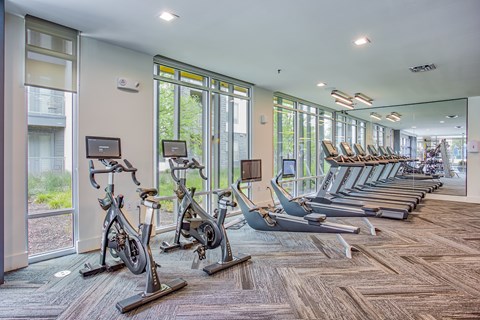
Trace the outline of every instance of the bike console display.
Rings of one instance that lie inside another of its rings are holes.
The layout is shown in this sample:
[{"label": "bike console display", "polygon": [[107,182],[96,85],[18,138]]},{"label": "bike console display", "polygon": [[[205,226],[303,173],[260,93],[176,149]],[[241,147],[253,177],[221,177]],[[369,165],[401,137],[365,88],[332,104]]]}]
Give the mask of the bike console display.
[{"label": "bike console display", "polygon": [[261,168],[261,159],[254,159],[252,160],[241,160],[241,181],[244,182],[250,182],[261,181],[262,177]]},{"label": "bike console display", "polygon": [[186,158],[187,156],[187,148],[186,141],[180,140],[162,140],[163,159],[164,158]]},{"label": "bike console display", "polygon": [[282,174],[283,178],[288,178],[295,177],[296,175],[296,160],[294,159],[283,159],[282,162]]},{"label": "bike console display", "polygon": [[86,157],[89,159],[121,159],[121,143],[120,138],[104,137],[86,136]]}]

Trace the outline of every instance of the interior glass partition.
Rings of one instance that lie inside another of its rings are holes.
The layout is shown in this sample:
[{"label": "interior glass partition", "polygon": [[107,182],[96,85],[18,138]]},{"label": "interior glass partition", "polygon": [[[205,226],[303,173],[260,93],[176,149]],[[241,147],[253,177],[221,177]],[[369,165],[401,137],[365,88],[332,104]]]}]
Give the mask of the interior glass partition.
[{"label": "interior glass partition", "polygon": [[[390,146],[396,154],[412,159],[408,169],[416,174],[417,178],[427,175],[438,175],[444,186],[435,193],[462,196],[466,195],[466,174],[468,161],[467,142],[467,99],[454,99],[448,100],[417,103],[402,105],[359,109],[348,111],[356,117],[370,122],[370,113],[373,111],[381,116],[381,120],[370,123],[372,140],[370,144],[378,146]],[[416,180],[413,179],[412,187]]]}]

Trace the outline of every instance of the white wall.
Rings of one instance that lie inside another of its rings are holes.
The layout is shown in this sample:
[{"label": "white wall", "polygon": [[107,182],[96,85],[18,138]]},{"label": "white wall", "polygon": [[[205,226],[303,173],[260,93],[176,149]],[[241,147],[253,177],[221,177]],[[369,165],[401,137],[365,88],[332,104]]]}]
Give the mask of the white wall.
[{"label": "white wall", "polygon": [[[468,153],[467,158],[467,197],[471,200],[480,203],[480,153]],[[480,142],[480,127],[479,123],[480,117],[480,96],[468,98],[468,132],[467,137],[469,141],[475,140]]]},{"label": "white wall", "polygon": [[4,227],[5,233],[5,271],[11,270],[26,266],[28,261],[26,242],[26,231],[25,220],[27,209],[27,194],[26,190],[27,182],[26,170],[27,164],[26,158],[27,150],[27,112],[24,101],[24,71],[23,67],[24,61],[24,23],[22,18],[8,14],[6,14],[5,27],[6,32],[5,39],[5,119],[4,127],[5,133],[5,154],[4,158],[5,164],[4,170],[5,178],[4,184],[5,212],[5,223]]},{"label": "white wall", "polygon": [[[252,143],[252,159],[262,159],[262,181],[253,183],[253,201],[258,204],[262,204],[266,202],[271,202],[270,192],[265,188],[270,185],[270,181],[274,174],[273,169],[273,92],[259,87],[254,87],[253,93],[252,116],[252,135],[251,139]],[[260,123],[260,116],[265,116],[266,121],[265,125]]]},{"label": "white wall", "polygon": [[[90,135],[114,137],[120,137],[122,145],[122,156],[127,159],[138,169],[137,176],[143,187],[153,187],[153,134],[154,130],[153,85],[153,57],[137,52],[88,38],[82,37],[81,41],[80,68],[78,149],[79,202],[79,238],[77,244],[77,252],[83,252],[99,248],[102,223],[105,214],[96,201],[96,197],[103,197],[103,191],[106,181],[106,175],[98,176],[97,182],[103,187],[99,191],[90,186],[88,175],[88,162],[85,156],[85,136]],[[132,182],[129,174],[120,174],[115,182],[116,193],[124,195],[127,202],[137,201],[136,187]],[[123,91],[116,88],[116,80],[118,76],[127,77],[140,82],[140,93]],[[137,215],[135,211],[129,215],[133,225],[138,226]],[[95,166],[100,167],[102,163],[95,161]]]}]

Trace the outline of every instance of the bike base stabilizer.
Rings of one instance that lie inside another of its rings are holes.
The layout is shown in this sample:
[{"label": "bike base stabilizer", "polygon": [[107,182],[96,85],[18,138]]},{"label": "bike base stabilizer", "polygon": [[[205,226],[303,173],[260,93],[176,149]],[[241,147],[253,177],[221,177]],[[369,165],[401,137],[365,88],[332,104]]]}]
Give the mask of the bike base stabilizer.
[{"label": "bike base stabilizer", "polygon": [[84,278],[87,277],[102,273],[106,271],[109,272],[113,272],[118,270],[124,267],[126,265],[121,261],[116,261],[109,264],[102,265],[96,264],[98,265],[91,265],[90,263],[86,263],[84,268],[80,270],[79,271],[79,272]]},{"label": "bike base stabilizer", "polygon": [[218,262],[207,266],[203,268],[203,272],[204,271],[209,275],[211,275],[222,270],[224,270],[238,264],[242,263],[251,259],[251,255],[238,254],[238,255],[234,257],[232,261],[226,262]]},{"label": "bike base stabilizer", "polygon": [[181,278],[177,278],[162,285],[162,289],[156,292],[148,294],[142,293],[137,294],[126,299],[120,301],[116,303],[116,308],[122,313],[128,312],[141,306],[154,300],[158,299],[182,288],[186,286],[187,282]]}]

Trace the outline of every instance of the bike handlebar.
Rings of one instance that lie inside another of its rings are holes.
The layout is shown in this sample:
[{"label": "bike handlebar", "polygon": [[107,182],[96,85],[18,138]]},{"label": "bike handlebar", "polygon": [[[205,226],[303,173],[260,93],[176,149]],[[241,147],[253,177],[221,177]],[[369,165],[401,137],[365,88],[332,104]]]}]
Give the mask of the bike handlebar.
[{"label": "bike handlebar", "polygon": [[126,167],[119,163],[114,164],[114,165],[109,167],[106,169],[95,169],[94,167],[93,160],[89,160],[89,172],[90,182],[93,187],[99,190],[100,186],[96,181],[95,178],[95,174],[107,173],[118,172],[116,173],[125,172],[131,172],[132,179],[133,181],[136,185],[140,185],[140,183],[137,179],[136,177],[136,173],[137,169],[133,167],[131,163],[128,160],[124,159],[124,160]]},{"label": "bike handlebar", "polygon": [[[174,165],[174,161],[173,159],[169,159],[169,163],[171,170],[171,175],[174,181],[178,182],[179,180],[175,174],[175,171],[185,170],[192,169],[199,169],[199,175],[200,175],[202,179],[207,180],[209,179],[204,175],[203,171],[205,168],[205,166],[201,165],[196,159],[192,158],[191,160],[184,159],[183,162],[183,166],[176,166]],[[177,163],[182,163],[178,161],[177,161]]]}]

